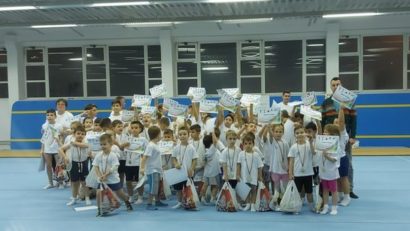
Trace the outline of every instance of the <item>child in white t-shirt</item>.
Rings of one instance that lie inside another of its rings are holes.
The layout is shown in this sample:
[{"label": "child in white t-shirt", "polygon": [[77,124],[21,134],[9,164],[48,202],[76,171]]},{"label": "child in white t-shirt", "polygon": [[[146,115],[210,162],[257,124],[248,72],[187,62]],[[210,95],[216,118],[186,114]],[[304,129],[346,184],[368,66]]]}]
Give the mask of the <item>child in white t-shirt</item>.
[{"label": "child in white t-shirt", "polygon": [[42,133],[40,154],[44,157],[45,160],[48,179],[48,184],[43,188],[45,189],[54,188],[52,177],[53,171],[53,166],[52,162],[54,158],[55,163],[59,163],[58,154],[58,149],[62,144],[62,140],[61,133],[63,132],[63,128],[61,124],[56,123],[56,111],[53,109],[48,109],[46,112],[46,117],[47,121],[42,126],[41,133]]},{"label": "child in white t-shirt", "polygon": [[[118,170],[119,163],[117,154],[112,152],[111,147],[113,144],[113,140],[110,134],[103,134],[100,139],[102,150],[95,158],[93,162],[93,166],[95,167],[95,171],[100,183],[101,181],[107,184],[110,189],[121,199],[125,202],[128,211],[133,210],[131,203],[129,201],[129,197],[123,192],[119,177]],[[98,209],[97,216],[102,216],[101,205],[100,206],[101,198],[101,191],[97,189],[97,199]]]},{"label": "child in white t-shirt", "polygon": [[163,142],[168,144],[172,143],[172,148],[163,151],[161,155],[162,168],[164,171],[172,168],[172,151],[176,144],[176,143],[173,136],[174,132],[170,129],[165,129],[163,132],[162,140],[159,142],[161,143]]},{"label": "child in white t-shirt", "polygon": [[255,142],[254,140],[254,136],[248,134],[243,137],[243,146],[244,150],[239,154],[237,165],[237,173],[240,177],[240,181],[247,183],[251,187],[251,191],[247,199],[247,204],[243,210],[245,211],[251,209],[252,213],[256,211],[255,205],[257,188],[258,181],[262,181],[262,173],[263,163],[261,158],[259,154],[254,151],[254,146]]},{"label": "child in white t-shirt", "polygon": [[[195,151],[194,147],[188,143],[189,131],[187,127],[179,127],[178,134],[180,142],[181,143],[177,144],[173,150],[172,156],[173,164],[177,170],[182,168],[186,170],[188,177],[192,178],[194,175],[196,165],[196,161],[198,157],[198,155]],[[178,203],[172,208],[176,209],[182,207],[182,190],[187,181],[183,181],[174,185],[174,189],[177,191],[177,195]]]},{"label": "child in white t-shirt", "polygon": [[160,201],[158,194],[162,169],[161,158],[161,153],[157,144],[161,138],[161,130],[156,126],[151,126],[148,130],[149,138],[150,136],[150,141],[141,159],[140,175],[146,174],[148,183],[150,187],[150,194],[147,205],[146,210],[157,210],[157,207],[163,207],[168,205]]},{"label": "child in white t-shirt", "polygon": [[115,139],[114,140],[114,144],[119,147],[119,160],[120,166],[119,164],[118,172],[120,177],[120,181],[123,185],[124,181],[125,174],[126,158],[126,154],[124,150],[125,147],[129,145],[130,134],[124,132],[124,126],[122,121],[118,120],[114,120],[113,122],[112,120],[112,125]]},{"label": "child in white t-shirt", "polygon": [[226,148],[222,151],[221,156],[220,162],[222,163],[223,169],[223,179],[230,184],[232,188],[235,188],[239,177],[241,176],[237,174],[237,165],[239,154],[241,150],[236,144],[237,136],[236,132],[232,130],[228,130],[226,133],[227,148]]},{"label": "child in white t-shirt", "polygon": [[218,192],[218,187],[220,179],[219,177],[220,171],[220,164],[219,166],[220,154],[219,150],[215,146],[218,140],[213,132],[211,134],[203,136],[203,144],[205,148],[204,161],[203,187],[201,189],[200,194],[201,202],[207,205],[206,201],[205,196],[208,186],[212,187],[211,188],[211,198],[210,202],[213,206],[216,201],[216,196]]},{"label": "child in white t-shirt", "polygon": [[194,175],[194,185],[198,187],[198,191],[200,192],[202,188],[203,184],[203,179],[205,163],[205,147],[203,142],[203,138],[201,136],[201,127],[199,124],[195,124],[190,127],[190,134],[191,138],[189,142],[194,148],[198,156],[196,163]]},{"label": "child in white t-shirt", "polygon": [[306,141],[306,134],[304,128],[299,126],[294,129],[294,131],[296,138],[296,143],[292,145],[289,151],[288,158],[289,156],[289,179],[294,180],[298,190],[300,194],[304,188],[311,211],[315,212],[313,204],[313,196],[312,194],[313,190],[312,186],[313,166],[312,167],[313,156],[315,153],[312,142],[313,142],[312,137],[309,137],[309,142]]},{"label": "child in white t-shirt", "polygon": [[[139,182],[139,177],[140,157],[144,152],[148,143],[145,137],[140,137],[140,134],[144,126],[138,121],[132,121],[130,127],[130,131],[131,135],[129,138],[128,144],[123,147],[125,147],[124,152],[126,155],[125,173],[126,179],[127,190],[128,194],[131,198],[131,203],[133,200],[133,182]],[[134,203],[139,204],[143,204],[143,187],[138,188],[138,200]]]},{"label": "child in white t-shirt", "polygon": [[111,121],[112,122],[116,120],[118,120],[122,121],[122,109],[121,102],[119,100],[115,100],[113,101],[112,102],[112,112],[109,117],[109,118]]}]

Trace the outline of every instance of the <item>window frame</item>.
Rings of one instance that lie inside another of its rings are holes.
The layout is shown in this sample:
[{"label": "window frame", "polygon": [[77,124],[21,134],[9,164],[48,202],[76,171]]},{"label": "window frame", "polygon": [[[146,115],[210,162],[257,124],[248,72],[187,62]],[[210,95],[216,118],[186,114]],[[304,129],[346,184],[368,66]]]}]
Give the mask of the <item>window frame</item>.
[{"label": "window frame", "polygon": [[[4,67],[6,68],[7,80],[5,81],[1,81],[0,79],[0,85],[6,85],[7,89],[8,87],[8,71],[7,66],[8,68],[7,61],[8,63],[7,54],[7,50],[4,48],[0,48],[0,50],[3,50],[6,56],[6,58],[7,62],[5,63],[0,63],[0,67],[2,68]],[[7,92],[7,97],[0,97],[0,99],[5,99],[9,98],[10,94],[10,92]]]},{"label": "window frame", "polygon": [[[49,79],[49,71],[48,66],[49,68],[48,57],[48,47],[25,47],[24,50],[24,68],[23,72],[24,72],[25,91],[25,95],[27,99],[37,99],[50,98]],[[44,66],[44,71],[45,77],[44,75],[44,80],[27,80],[27,66]],[[28,83],[44,83],[45,89],[45,97],[36,97],[28,96]],[[31,50],[29,49],[35,49],[42,50],[43,52],[43,62],[28,62],[27,59],[27,50]]]}]

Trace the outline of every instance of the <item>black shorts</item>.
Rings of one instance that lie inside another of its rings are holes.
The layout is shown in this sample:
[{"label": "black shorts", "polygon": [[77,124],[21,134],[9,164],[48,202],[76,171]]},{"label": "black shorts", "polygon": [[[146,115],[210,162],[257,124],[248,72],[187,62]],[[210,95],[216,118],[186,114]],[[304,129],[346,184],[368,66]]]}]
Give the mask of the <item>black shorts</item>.
[{"label": "black shorts", "polygon": [[347,155],[346,155],[340,159],[340,165],[338,169],[340,177],[344,177],[348,176],[349,168],[349,160]]},{"label": "black shorts", "polygon": [[177,191],[181,191],[185,185],[186,185],[187,181],[184,181],[173,185],[174,189]]},{"label": "black shorts", "polygon": [[229,183],[233,189],[235,189],[237,184],[237,180],[228,180]]},{"label": "black shorts", "polygon": [[139,180],[140,170],[140,166],[125,166],[125,180],[128,181],[137,181]]},{"label": "black shorts", "polygon": [[75,182],[76,181],[85,181],[85,179],[89,172],[88,163],[89,163],[88,158],[87,160],[82,162],[78,162],[72,161],[72,166],[70,172],[70,177],[71,181]]},{"label": "black shorts", "polygon": [[125,173],[126,161],[127,160],[119,160],[120,165],[119,165],[118,169],[118,173],[120,174],[124,174]]},{"label": "black shorts", "polygon": [[305,191],[305,193],[311,194],[313,192],[312,181],[312,175],[308,176],[295,177],[294,180],[295,183],[300,194],[300,192],[302,192],[303,187]]}]

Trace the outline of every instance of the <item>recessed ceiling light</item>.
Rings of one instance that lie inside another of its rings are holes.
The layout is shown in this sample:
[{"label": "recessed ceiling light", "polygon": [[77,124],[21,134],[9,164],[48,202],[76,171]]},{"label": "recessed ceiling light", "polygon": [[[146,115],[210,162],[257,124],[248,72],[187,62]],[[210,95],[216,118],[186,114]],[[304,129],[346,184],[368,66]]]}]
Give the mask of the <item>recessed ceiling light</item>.
[{"label": "recessed ceiling light", "polygon": [[103,7],[120,6],[128,6],[143,5],[147,5],[152,4],[148,1],[134,1],[132,2],[116,2],[98,3],[94,3],[89,6],[94,7]]},{"label": "recessed ceiling light", "polygon": [[75,24],[60,24],[56,25],[34,25],[30,27],[33,28],[38,28],[36,29],[43,28],[61,28],[72,27],[76,27],[79,25]]},{"label": "recessed ceiling light", "polygon": [[381,15],[384,13],[370,12],[363,12],[361,13],[349,13],[331,14],[326,14],[321,17],[326,18],[336,18],[353,17],[359,17],[374,16]]},{"label": "recessed ceiling light", "polygon": [[12,6],[8,7],[0,7],[0,11],[12,11],[27,10],[33,10],[38,9],[34,6]]}]

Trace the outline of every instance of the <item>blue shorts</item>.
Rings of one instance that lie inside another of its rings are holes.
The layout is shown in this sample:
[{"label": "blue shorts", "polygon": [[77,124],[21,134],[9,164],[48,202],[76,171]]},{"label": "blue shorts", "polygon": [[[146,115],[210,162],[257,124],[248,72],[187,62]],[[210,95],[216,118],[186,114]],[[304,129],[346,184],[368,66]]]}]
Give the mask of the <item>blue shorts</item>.
[{"label": "blue shorts", "polygon": [[346,155],[340,159],[340,164],[339,169],[338,167],[340,177],[344,177],[348,176],[349,166],[349,160],[347,155]]},{"label": "blue shorts", "polygon": [[72,166],[70,172],[70,177],[71,181],[75,182],[78,181],[85,181],[86,176],[89,174],[88,163],[89,162],[88,159],[82,162],[78,162],[72,161]]},{"label": "blue shorts", "polygon": [[147,182],[149,186],[150,194],[153,195],[157,195],[159,190],[160,177],[160,173],[154,172],[156,173],[148,174],[147,175]]}]

